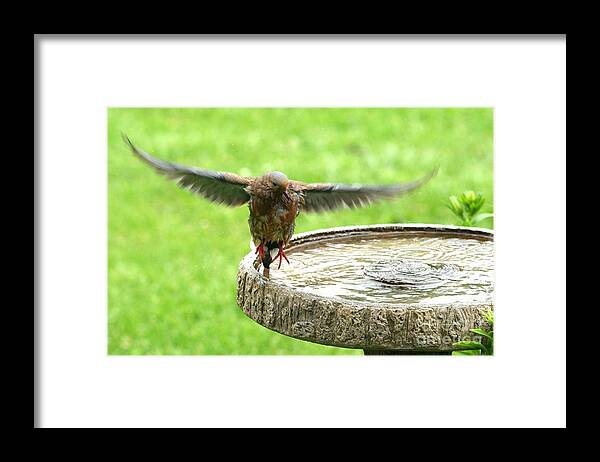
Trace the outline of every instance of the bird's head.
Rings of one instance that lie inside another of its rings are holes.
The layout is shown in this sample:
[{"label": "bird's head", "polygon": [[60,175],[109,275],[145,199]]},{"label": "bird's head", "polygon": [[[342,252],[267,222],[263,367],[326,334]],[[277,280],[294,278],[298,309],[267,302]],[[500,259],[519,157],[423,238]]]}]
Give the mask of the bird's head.
[{"label": "bird's head", "polygon": [[287,190],[288,185],[289,181],[286,175],[281,172],[275,171],[267,174],[267,178],[271,185],[272,186],[283,191]]}]

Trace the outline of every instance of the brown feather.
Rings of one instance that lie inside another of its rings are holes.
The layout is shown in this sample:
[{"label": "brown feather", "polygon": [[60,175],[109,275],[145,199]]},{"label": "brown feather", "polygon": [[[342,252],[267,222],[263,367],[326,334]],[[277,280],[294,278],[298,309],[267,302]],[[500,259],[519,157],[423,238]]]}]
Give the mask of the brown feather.
[{"label": "brown feather", "polygon": [[437,173],[437,168],[427,175],[415,181],[404,183],[388,185],[356,185],[334,184],[309,184],[298,182],[292,182],[291,187],[302,194],[304,197],[304,204],[301,211],[312,212],[320,212],[334,210],[342,208],[354,208],[364,206],[380,200],[396,198],[423,185]]},{"label": "brown feather", "polygon": [[299,212],[300,196],[294,191],[285,191],[272,185],[269,180],[267,175],[256,179],[248,189],[251,197],[249,204],[250,211],[249,224],[253,241],[257,246],[262,242],[266,243],[271,242],[277,245],[286,245],[292,237],[296,218]]},{"label": "brown feather", "polygon": [[159,173],[169,178],[177,181],[178,186],[203,196],[213,202],[230,206],[240,206],[249,201],[250,197],[246,189],[252,183],[253,179],[226,172],[211,171],[194,167],[190,167],[158,159],[138,148],[123,134],[125,142],[136,156]]}]

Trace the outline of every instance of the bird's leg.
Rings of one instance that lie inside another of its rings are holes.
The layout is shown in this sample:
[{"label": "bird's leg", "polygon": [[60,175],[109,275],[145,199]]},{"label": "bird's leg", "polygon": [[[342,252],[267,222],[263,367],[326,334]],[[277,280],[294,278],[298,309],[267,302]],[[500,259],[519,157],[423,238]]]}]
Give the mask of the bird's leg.
[{"label": "bird's leg", "polygon": [[283,245],[282,245],[278,247],[278,252],[276,256],[273,260],[274,261],[278,258],[279,258],[279,262],[278,269],[280,269],[282,261],[282,258],[284,258],[289,265],[289,261],[283,250]]},{"label": "bird's leg", "polygon": [[263,243],[263,241],[261,241],[259,245],[258,245],[256,249],[255,254],[258,254],[261,262],[261,264],[264,259],[265,255],[265,251]]},{"label": "bird's leg", "polygon": [[262,264],[264,267],[265,261],[265,254],[264,241],[261,241],[259,245],[257,247],[256,245],[255,256],[257,253],[257,256],[254,263],[254,267],[258,270],[258,269]]}]

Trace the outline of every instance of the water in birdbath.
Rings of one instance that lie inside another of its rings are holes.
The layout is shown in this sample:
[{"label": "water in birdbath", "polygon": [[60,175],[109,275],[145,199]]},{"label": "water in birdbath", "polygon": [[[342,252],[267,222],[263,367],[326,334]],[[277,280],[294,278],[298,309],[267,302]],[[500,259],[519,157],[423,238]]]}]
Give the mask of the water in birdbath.
[{"label": "water in birdbath", "polygon": [[289,248],[290,265],[284,264],[281,269],[271,272],[271,279],[276,282],[309,293],[355,302],[429,305],[459,303],[493,303],[493,241],[469,236],[434,236],[430,234],[402,233],[386,233],[382,236],[357,236],[328,239],[315,243],[308,243]]}]

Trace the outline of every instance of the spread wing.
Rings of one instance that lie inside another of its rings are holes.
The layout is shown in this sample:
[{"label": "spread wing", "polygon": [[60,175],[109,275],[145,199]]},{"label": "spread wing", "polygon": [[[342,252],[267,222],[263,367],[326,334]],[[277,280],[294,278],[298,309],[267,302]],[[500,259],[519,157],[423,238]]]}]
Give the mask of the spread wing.
[{"label": "spread wing", "polygon": [[423,185],[436,174],[438,169],[436,168],[427,175],[415,181],[404,183],[388,185],[355,185],[333,184],[306,184],[298,183],[293,186],[303,192],[304,198],[304,203],[302,210],[308,212],[320,212],[338,209],[346,207],[350,208],[361,207],[380,200],[394,198],[413,190]]},{"label": "spread wing", "polygon": [[134,145],[127,136],[123,135],[124,140],[136,156],[159,173],[169,178],[177,181],[178,186],[203,196],[213,202],[230,206],[239,206],[247,203],[250,197],[245,188],[251,184],[252,179],[225,172],[220,172],[185,166],[155,158]]}]

